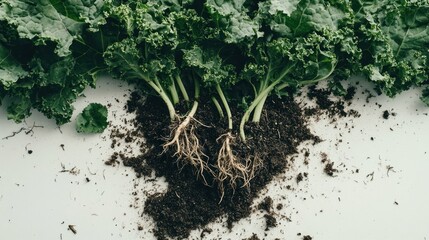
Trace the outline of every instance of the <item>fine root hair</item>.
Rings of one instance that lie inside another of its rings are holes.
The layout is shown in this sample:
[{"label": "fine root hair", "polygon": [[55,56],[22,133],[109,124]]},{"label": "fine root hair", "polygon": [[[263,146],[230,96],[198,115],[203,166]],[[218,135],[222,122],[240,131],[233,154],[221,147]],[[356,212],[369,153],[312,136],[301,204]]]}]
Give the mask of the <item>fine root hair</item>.
[{"label": "fine root hair", "polygon": [[182,166],[186,165],[190,165],[196,169],[197,176],[201,176],[205,184],[208,184],[204,176],[205,173],[213,173],[207,162],[209,157],[203,152],[203,148],[197,135],[196,132],[197,125],[203,125],[192,117],[188,116],[183,119],[183,121],[177,116],[175,123],[172,124],[170,137],[167,141],[163,146],[164,150],[164,153],[170,150],[173,152],[173,156],[177,157],[178,161]]},{"label": "fine root hair", "polygon": [[234,191],[239,183],[242,185],[240,187],[250,187],[250,181],[254,178],[256,170],[260,167],[261,163],[261,159],[256,156],[249,156],[244,159],[236,156],[233,150],[233,146],[235,141],[236,141],[236,137],[231,134],[231,131],[220,136],[216,141],[222,144],[217,157],[217,167],[218,171],[216,177],[221,195],[220,201],[222,201],[224,194],[225,188],[224,184],[228,184]]}]

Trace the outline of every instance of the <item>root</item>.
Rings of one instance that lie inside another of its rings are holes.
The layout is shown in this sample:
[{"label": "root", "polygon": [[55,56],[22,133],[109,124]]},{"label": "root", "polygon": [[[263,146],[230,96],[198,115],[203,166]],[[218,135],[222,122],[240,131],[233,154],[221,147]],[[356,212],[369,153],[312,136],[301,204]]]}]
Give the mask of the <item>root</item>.
[{"label": "root", "polygon": [[[190,116],[188,116],[181,122],[179,120],[177,125],[172,127],[170,140],[163,145],[164,153],[171,149],[174,151],[173,156],[176,156],[179,161],[184,165],[188,164],[194,167],[197,172],[197,176],[201,176],[205,184],[208,184],[204,176],[204,172],[212,173],[212,171],[209,167],[207,161],[208,157],[204,153],[202,150],[202,146],[195,132],[196,126],[199,122],[194,119]],[[178,116],[177,119],[181,119]]]},{"label": "root", "polygon": [[239,179],[242,183],[241,187],[247,187],[250,185],[250,181],[254,178],[256,171],[261,164],[261,159],[256,156],[254,157],[249,156],[245,159],[241,161],[234,153],[232,149],[232,146],[236,138],[229,132],[222,135],[217,139],[218,142],[222,140],[222,146],[219,151],[217,159],[217,164],[218,172],[216,178],[219,184],[219,189],[221,193],[221,197],[220,201],[222,201],[224,194],[224,182],[227,181],[234,191],[237,186]]}]

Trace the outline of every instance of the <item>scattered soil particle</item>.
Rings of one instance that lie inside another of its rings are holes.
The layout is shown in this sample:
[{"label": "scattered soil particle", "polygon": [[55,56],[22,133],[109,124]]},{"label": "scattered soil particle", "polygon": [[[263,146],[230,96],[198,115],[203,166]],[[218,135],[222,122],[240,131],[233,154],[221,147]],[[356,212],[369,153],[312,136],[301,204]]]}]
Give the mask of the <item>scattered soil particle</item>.
[{"label": "scattered soil particle", "polygon": [[254,234],[250,237],[242,240],[260,240],[260,239],[257,235],[253,233]]},{"label": "scattered soil particle", "polygon": [[[108,162],[117,163],[119,158],[123,160],[124,164],[133,168],[138,176],[147,175],[154,170],[156,177],[164,176],[168,184],[168,189],[166,193],[149,196],[145,202],[144,213],[152,217],[157,225],[153,232],[158,239],[170,237],[182,239],[188,237],[191,230],[204,226],[222,216],[227,216],[227,224],[230,229],[236,221],[251,215],[251,207],[253,200],[264,187],[277,175],[285,171],[288,165],[287,158],[297,152],[298,145],[304,141],[311,141],[315,144],[321,140],[312,134],[308,128],[307,123],[298,104],[290,96],[282,99],[273,98],[267,99],[266,108],[258,125],[249,123],[245,128],[248,140],[244,143],[236,141],[233,146],[240,160],[256,156],[262,160],[262,165],[256,171],[256,176],[251,182],[249,187],[239,187],[243,183],[238,182],[238,187],[234,189],[225,184],[223,199],[217,184],[210,174],[204,174],[207,184],[196,177],[195,170],[188,165],[180,164],[170,151],[165,152],[162,145],[170,134],[168,114],[161,100],[154,97],[142,97],[137,93],[132,93],[131,98],[126,107],[128,111],[136,113],[136,119],[132,122],[138,131],[133,141],[141,140],[144,135],[145,152],[139,156],[128,158],[117,153],[112,156]],[[197,126],[197,134],[202,141],[204,153],[209,156],[208,163],[214,167],[219,145],[216,139],[226,130],[212,125],[219,126],[227,125],[218,118],[215,109],[211,106],[210,101],[202,97],[200,106],[195,118],[202,123],[211,127]],[[267,228],[277,225],[276,220],[273,216],[267,214]],[[128,135],[117,132],[110,137],[117,139]],[[236,127],[239,123],[241,116],[235,116],[234,121]],[[232,112],[243,112],[239,109],[232,109]]]},{"label": "scattered soil particle", "polygon": [[387,165],[389,166],[386,166],[387,171],[387,175],[389,178],[389,173],[392,172],[397,172],[395,171],[393,166]]},{"label": "scattered soil particle", "polygon": [[321,158],[321,162],[324,163],[329,161],[328,158],[327,154],[323,152],[321,153],[320,154]]},{"label": "scattered soil particle", "polygon": [[273,215],[269,214],[265,214],[264,217],[266,221],[266,226],[265,231],[268,231],[270,228],[278,226],[277,225],[277,221],[276,219]]},{"label": "scattered soil particle", "polygon": [[279,203],[278,205],[277,203],[276,209],[279,210],[283,209],[283,204]]},{"label": "scattered soil particle", "polygon": [[334,177],[334,173],[338,172],[338,169],[334,168],[334,162],[330,161],[326,153],[321,153],[321,162],[325,164],[324,171],[328,176]]},{"label": "scattered soil particle", "polygon": [[328,175],[332,177],[334,176],[334,173],[338,172],[338,170],[334,168],[334,162],[330,162],[326,164],[324,168],[324,172]]},{"label": "scattered soil particle", "polygon": [[214,231],[210,228],[204,228],[201,233],[200,236],[200,238],[204,238],[206,234],[209,234],[213,232]]},{"label": "scattered soil particle", "polygon": [[312,240],[313,238],[309,235],[305,235],[304,237],[303,235],[303,240]]},{"label": "scattered soil particle", "polygon": [[347,88],[347,91],[345,97],[344,95],[344,100],[348,100],[346,101],[352,100],[354,96],[356,93],[356,87],[352,86],[351,86]]},{"label": "scattered soil particle", "polygon": [[264,210],[269,213],[270,213],[273,208],[273,202],[272,198],[268,196],[269,197],[265,197],[263,201],[258,205],[258,209],[260,210]]},{"label": "scattered soil particle", "polygon": [[388,119],[390,115],[390,114],[388,110],[385,110],[383,113],[383,117],[384,119]]},{"label": "scattered soil particle", "polygon": [[304,163],[305,165],[309,165],[309,161],[310,151],[307,149],[305,149],[304,152]]},{"label": "scattered soil particle", "polygon": [[[339,99],[335,99],[331,98],[332,94],[329,89],[324,89],[322,88],[320,89],[315,85],[308,87],[307,97],[311,100],[315,100],[317,107],[308,107],[304,109],[305,116],[318,116],[322,114],[326,114],[330,118],[333,123],[339,118],[350,116],[355,117],[360,117],[360,113],[355,110],[351,109],[346,111],[346,104],[343,100]],[[348,101],[353,97],[356,91],[355,87],[350,87],[347,89],[347,93],[344,97],[344,100]]]},{"label": "scattered soil particle", "polygon": [[27,152],[28,154],[32,154],[33,152],[33,150],[28,150]]},{"label": "scattered soil particle", "polygon": [[310,100],[311,100],[315,99],[318,106],[322,109],[326,110],[330,108],[334,105],[335,102],[328,98],[331,94],[331,92],[327,89],[317,89],[317,85],[313,85],[309,87],[309,91],[307,95]]},{"label": "scattered soil particle", "polygon": [[150,176],[152,172],[152,168],[150,168],[144,161],[143,163],[139,157],[122,157],[120,158],[123,159],[124,166],[131,167],[138,170],[139,171],[135,171],[139,174],[141,174],[145,176]]},{"label": "scattered soil particle", "polygon": [[299,183],[302,181],[303,181],[304,178],[302,173],[299,173],[296,178],[296,182]]},{"label": "scattered soil particle", "polygon": [[108,160],[104,162],[105,164],[106,165],[111,166],[115,166],[120,163],[118,159],[119,157],[119,153],[115,152]]},{"label": "scattered soil particle", "polygon": [[366,90],[361,94],[365,94],[366,92],[366,100],[365,98],[367,104],[368,102],[369,104],[369,99],[376,97],[368,90]]},{"label": "scattered soil particle", "polygon": [[75,225],[68,225],[68,230],[70,230],[73,234],[77,234],[77,230],[75,229]]}]

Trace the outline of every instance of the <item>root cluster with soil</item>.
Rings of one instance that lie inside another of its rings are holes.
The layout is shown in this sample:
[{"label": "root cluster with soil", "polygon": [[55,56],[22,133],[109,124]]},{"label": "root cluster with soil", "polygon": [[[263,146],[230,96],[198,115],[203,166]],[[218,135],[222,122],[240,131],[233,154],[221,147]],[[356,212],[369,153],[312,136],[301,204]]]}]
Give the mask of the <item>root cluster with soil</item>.
[{"label": "root cluster with soil", "polygon": [[206,172],[211,173],[212,171],[207,162],[208,156],[203,152],[203,148],[198,137],[196,133],[196,128],[203,125],[191,116],[186,116],[184,120],[180,121],[181,117],[177,116],[176,119],[180,119],[171,124],[171,133],[169,139],[166,143],[163,144],[164,154],[168,154],[170,151],[173,152],[172,156],[177,158],[177,162],[182,167],[186,165],[190,165],[196,169],[197,177],[201,177],[206,184],[207,182],[204,176]]},{"label": "root cluster with soil", "polygon": [[238,183],[241,183],[241,187],[247,187],[250,185],[250,181],[253,179],[258,168],[261,164],[261,159],[256,156],[247,156],[243,159],[242,159],[236,155],[233,149],[236,138],[231,132],[229,132],[222,135],[218,138],[216,140],[221,146],[216,159],[217,167],[217,174],[215,179],[218,183],[219,188],[221,195],[220,201],[222,201],[225,189],[225,183],[234,190],[236,188]]},{"label": "root cluster with soil", "polygon": [[[169,186],[166,193],[149,196],[145,204],[144,212],[152,217],[156,223],[155,235],[162,240],[167,236],[181,238],[187,237],[192,229],[203,226],[223,215],[227,215],[229,228],[236,221],[249,215],[251,211],[250,206],[260,190],[268,184],[272,178],[286,169],[288,156],[297,152],[296,148],[301,142],[311,140],[316,143],[319,139],[310,133],[301,109],[292,98],[276,99],[267,99],[269,103],[261,121],[258,125],[250,123],[246,127],[248,139],[245,143],[238,140],[230,130],[212,126],[203,126],[204,123],[213,123],[217,126],[223,126],[222,121],[219,117],[209,99],[200,98],[198,111],[191,117],[185,118],[171,127],[169,119],[164,118],[166,111],[159,99],[155,97],[149,97],[143,102],[138,94],[134,94],[128,105],[128,109],[137,113],[135,124],[138,129],[145,137],[149,149],[146,153],[134,158],[131,165],[139,175],[148,174],[147,168],[155,170],[156,176],[164,176]],[[233,121],[236,125],[240,120],[238,115]],[[180,165],[175,164],[179,159]],[[233,109],[235,113],[240,109]],[[196,171],[200,178],[196,178]],[[167,137],[170,141],[166,143]]]}]

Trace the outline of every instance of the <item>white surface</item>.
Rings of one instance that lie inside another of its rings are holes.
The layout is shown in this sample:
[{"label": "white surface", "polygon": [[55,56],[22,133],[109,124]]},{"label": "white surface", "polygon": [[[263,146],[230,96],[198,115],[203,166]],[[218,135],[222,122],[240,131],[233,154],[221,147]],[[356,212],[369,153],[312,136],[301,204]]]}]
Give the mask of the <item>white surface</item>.
[{"label": "white surface", "polygon": [[[214,230],[211,234],[206,234],[204,239],[240,239],[250,237],[254,232],[262,239],[303,239],[296,234],[311,235],[315,240],[356,239],[376,240],[429,239],[429,188],[427,184],[429,180],[429,157],[427,153],[429,138],[429,109],[421,104],[416,90],[409,91],[392,100],[382,96],[369,99],[370,103],[365,102],[366,95],[359,91],[350,107],[359,111],[362,116],[358,118],[342,118],[332,125],[327,118],[311,123],[311,130],[326,141],[315,146],[303,145],[302,149],[310,149],[309,166],[302,164],[304,154],[298,154],[290,172],[277,178],[261,195],[262,200],[268,193],[274,200],[274,204],[282,203],[285,207],[281,210],[274,209],[279,226],[265,232],[264,212],[258,211],[234,225],[232,232],[226,231],[224,218],[209,226]],[[113,151],[110,147],[109,132],[98,135],[82,135],[75,133],[73,122],[58,129],[53,122],[36,113],[20,125],[6,120],[4,108],[0,108],[0,224],[0,239],[14,240],[29,239],[42,240],[65,239],[153,239],[151,232],[153,224],[147,216],[140,217],[146,192],[161,191],[141,179],[136,179],[132,170],[123,166],[109,167],[103,163]],[[123,106],[128,92],[126,84],[103,78],[96,90],[85,91],[86,98],[80,98],[76,104],[75,116],[90,102],[111,103],[109,119],[118,124],[124,115]],[[340,171],[334,179],[324,174],[320,155],[324,151]],[[33,128],[33,133],[21,133],[8,139],[2,139],[22,127],[29,128],[34,124],[44,128]],[[309,177],[297,185],[295,178],[299,172],[307,172]],[[386,120],[381,117],[384,110],[394,111],[397,115]],[[193,232],[190,239],[200,239],[201,229]],[[68,225],[75,225],[77,235],[68,230]],[[78,173],[61,172],[75,167]],[[136,190],[139,201],[135,202],[133,194]],[[286,185],[291,185],[294,190],[287,190]],[[143,227],[143,231],[136,230],[139,225]],[[33,154],[28,154],[27,150],[33,150]],[[59,144],[65,145],[63,150]]]}]

